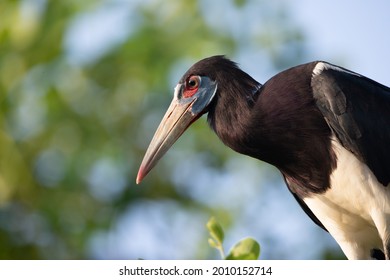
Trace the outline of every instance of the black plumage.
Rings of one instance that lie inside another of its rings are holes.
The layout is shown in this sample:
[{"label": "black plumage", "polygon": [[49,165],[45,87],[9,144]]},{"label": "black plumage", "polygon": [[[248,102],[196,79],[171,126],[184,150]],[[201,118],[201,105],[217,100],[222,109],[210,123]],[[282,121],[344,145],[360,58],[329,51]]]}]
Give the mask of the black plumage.
[{"label": "black plumage", "polygon": [[389,88],[370,79],[344,69],[344,71],[339,71],[332,69],[327,69],[320,75],[314,77],[312,82],[313,94],[319,109],[343,146],[347,148],[371,169],[377,178],[379,182],[386,186],[390,183],[390,90]]},{"label": "black plumage", "polygon": [[[231,64],[231,72],[221,76],[218,85],[222,85],[216,97],[210,105],[208,116],[209,123],[221,140],[235,151],[267,162],[277,167],[286,177],[300,185],[298,189],[292,186],[293,192],[303,196],[311,192],[324,192],[329,186],[329,176],[335,164],[335,159],[330,147],[329,139],[331,132],[322,115],[316,107],[313,96],[307,93],[311,87],[311,72],[315,63],[292,68],[277,75],[263,85],[255,84],[250,77],[241,78],[235,82],[239,85],[241,80],[245,87],[237,86],[233,88],[229,79],[235,78],[236,65]],[[252,106],[248,106],[247,97],[256,89],[256,101]],[[202,66],[213,71],[213,67]],[[218,57],[214,59],[222,59]]]}]

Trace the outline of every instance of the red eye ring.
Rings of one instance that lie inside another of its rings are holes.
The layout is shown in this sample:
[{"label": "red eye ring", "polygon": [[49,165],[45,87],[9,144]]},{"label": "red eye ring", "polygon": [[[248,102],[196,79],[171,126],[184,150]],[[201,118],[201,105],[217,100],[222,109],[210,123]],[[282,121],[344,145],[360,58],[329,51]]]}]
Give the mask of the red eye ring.
[{"label": "red eye ring", "polygon": [[200,77],[198,76],[192,75],[194,76],[190,76],[186,81],[185,85],[185,89],[183,93],[183,95],[185,98],[192,97],[197,91],[199,87],[200,83]]}]

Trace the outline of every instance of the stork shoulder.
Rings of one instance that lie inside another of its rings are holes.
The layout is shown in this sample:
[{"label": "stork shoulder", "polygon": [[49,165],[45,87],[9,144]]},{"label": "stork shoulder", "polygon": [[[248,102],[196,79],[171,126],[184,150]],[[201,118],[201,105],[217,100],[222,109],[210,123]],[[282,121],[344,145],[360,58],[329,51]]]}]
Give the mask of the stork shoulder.
[{"label": "stork shoulder", "polygon": [[324,118],[336,137],[345,148],[350,151],[362,162],[366,164],[373,172],[382,185],[387,186],[390,181],[390,149],[387,147],[390,142],[390,88],[366,77],[343,68],[324,62],[317,62],[313,68],[311,82],[312,93],[315,103],[322,114]]},{"label": "stork shoulder", "polygon": [[358,77],[363,77],[359,74],[349,70],[332,64],[324,61],[318,61],[313,69],[312,73],[312,77],[314,77],[321,74],[323,71],[328,70],[332,70],[340,72],[343,72],[352,75],[354,75]]}]

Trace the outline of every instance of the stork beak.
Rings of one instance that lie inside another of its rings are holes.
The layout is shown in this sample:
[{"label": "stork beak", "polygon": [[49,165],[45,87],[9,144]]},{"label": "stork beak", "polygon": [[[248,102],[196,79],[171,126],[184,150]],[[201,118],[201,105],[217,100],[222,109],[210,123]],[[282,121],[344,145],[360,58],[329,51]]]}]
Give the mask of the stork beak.
[{"label": "stork beak", "polygon": [[192,106],[196,99],[186,103],[180,102],[180,99],[174,98],[170,105],[154,135],[153,139],[149,145],[138,172],[136,183],[139,184],[142,180],[157,163],[160,159],[191,124],[199,118],[202,114],[194,114],[191,110]]},{"label": "stork beak", "polygon": [[159,159],[163,156],[174,143],[184,132],[190,125],[206,112],[208,105],[214,97],[217,90],[217,83],[209,78],[199,76],[200,80],[199,90],[192,96],[183,98],[184,85],[180,83],[175,87],[174,97],[153,138],[146,152],[138,172],[136,183],[139,184],[142,180],[157,163]]}]

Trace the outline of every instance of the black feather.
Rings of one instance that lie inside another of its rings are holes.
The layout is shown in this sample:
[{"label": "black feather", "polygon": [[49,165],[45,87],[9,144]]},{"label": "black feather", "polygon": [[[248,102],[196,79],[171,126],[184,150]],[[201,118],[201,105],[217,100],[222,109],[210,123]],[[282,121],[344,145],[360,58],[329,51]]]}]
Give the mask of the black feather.
[{"label": "black feather", "polygon": [[338,68],[328,68],[313,77],[312,83],[313,91],[316,103],[342,145],[350,151],[370,168],[377,178],[379,182],[386,186],[390,183],[390,88],[384,86],[372,80],[360,75],[344,70],[342,71],[334,70]]}]

